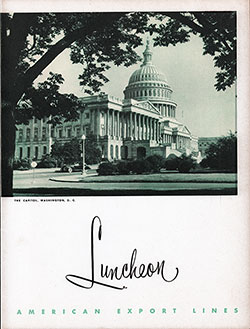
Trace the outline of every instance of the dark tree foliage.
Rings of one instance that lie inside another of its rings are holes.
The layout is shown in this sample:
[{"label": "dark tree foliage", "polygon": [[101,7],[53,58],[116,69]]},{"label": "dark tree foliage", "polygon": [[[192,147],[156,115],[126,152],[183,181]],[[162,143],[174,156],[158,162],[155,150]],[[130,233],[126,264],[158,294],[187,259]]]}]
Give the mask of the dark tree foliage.
[{"label": "dark tree foliage", "polygon": [[[58,163],[68,164],[68,165],[80,162],[82,161],[82,141],[74,137],[71,141],[62,144],[57,141],[52,145],[51,156],[58,161]],[[90,134],[85,141],[85,162],[88,164],[95,164],[100,162],[102,157],[101,150],[98,148],[96,138],[94,135]]]},{"label": "dark tree foliage", "polygon": [[96,164],[100,162],[102,157],[102,154],[100,149],[97,145],[96,137],[92,134],[92,133],[88,135],[85,141],[85,162],[88,164]]},{"label": "dark tree foliage", "polygon": [[52,123],[53,125],[60,124],[63,120],[64,122],[77,120],[79,116],[78,110],[83,107],[80,102],[76,96],[72,94],[61,94],[59,91],[60,86],[64,80],[61,74],[55,74],[50,72],[48,77],[46,81],[39,83],[36,88],[33,86],[27,89],[26,93],[22,96],[22,101],[17,104],[16,109],[16,123],[28,123],[31,118],[35,117],[41,120],[44,116],[49,118],[48,123]]},{"label": "dark tree foliage", "polygon": [[210,145],[205,154],[207,156],[202,160],[201,165],[203,167],[210,167],[211,169],[226,170],[232,172],[237,172],[237,135],[232,133],[227,136],[219,138],[217,142]]},{"label": "dark tree foliage", "polygon": [[181,173],[188,173],[190,170],[195,168],[196,166],[196,162],[192,157],[191,155],[188,156],[184,154],[182,154],[181,157],[178,158],[178,171]]},{"label": "dark tree foliage", "polygon": [[52,145],[51,156],[57,160],[65,164],[73,164],[81,161],[81,143],[79,139],[75,138],[72,139],[72,140],[61,145],[57,142]]},{"label": "dark tree foliage", "polygon": [[164,165],[164,161],[162,156],[156,154],[154,155],[148,156],[146,159],[146,160],[150,165],[152,172],[159,172],[162,167],[163,169]]},{"label": "dark tree foliage", "polygon": [[51,155],[47,154],[42,157],[41,161],[38,162],[37,167],[38,168],[55,168],[57,165],[57,160],[54,159]]},{"label": "dark tree foliage", "polygon": [[56,140],[52,146],[51,147],[51,154],[50,152],[51,157],[55,159],[57,161],[58,165],[62,164],[63,162],[63,144],[60,143]]},{"label": "dark tree foliage", "polygon": [[158,35],[154,38],[155,42],[155,45],[165,46],[172,45],[189,41],[191,34],[197,35],[201,37],[203,41],[203,55],[208,54],[213,56],[214,66],[218,68],[218,72],[216,75],[216,82],[215,86],[217,90],[224,90],[235,82],[236,76],[236,12],[165,12],[167,13],[154,14],[154,16],[161,20],[161,24],[151,24],[149,28],[151,33],[155,33]]}]

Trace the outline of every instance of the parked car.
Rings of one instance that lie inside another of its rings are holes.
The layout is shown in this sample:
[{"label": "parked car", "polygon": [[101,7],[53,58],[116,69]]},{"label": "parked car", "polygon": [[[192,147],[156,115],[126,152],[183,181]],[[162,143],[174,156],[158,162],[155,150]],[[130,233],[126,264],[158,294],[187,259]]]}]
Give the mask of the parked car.
[{"label": "parked car", "polygon": [[[61,171],[64,172],[72,173],[73,172],[82,172],[83,168],[83,165],[78,163],[72,165],[68,165],[64,164],[61,168]],[[92,169],[87,165],[85,164],[85,170]]]}]

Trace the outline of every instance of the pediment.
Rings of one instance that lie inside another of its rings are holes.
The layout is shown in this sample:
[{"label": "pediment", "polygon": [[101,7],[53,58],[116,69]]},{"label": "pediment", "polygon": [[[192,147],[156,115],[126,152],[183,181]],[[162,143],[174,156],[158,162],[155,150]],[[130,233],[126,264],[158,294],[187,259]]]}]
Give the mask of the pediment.
[{"label": "pediment", "polygon": [[180,132],[181,132],[189,134],[191,134],[191,133],[187,127],[183,125],[178,129]]},{"label": "pediment", "polygon": [[150,112],[155,114],[160,115],[160,111],[149,101],[142,101],[140,102],[139,102],[135,104],[134,105]]}]

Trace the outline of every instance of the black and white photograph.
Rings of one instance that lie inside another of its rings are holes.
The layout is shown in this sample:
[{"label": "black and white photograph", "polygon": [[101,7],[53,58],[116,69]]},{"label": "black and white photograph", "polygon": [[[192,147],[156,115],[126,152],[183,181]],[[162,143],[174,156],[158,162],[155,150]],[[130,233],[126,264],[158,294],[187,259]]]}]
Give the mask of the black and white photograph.
[{"label": "black and white photograph", "polygon": [[1,146],[1,328],[6,329],[112,329],[192,328],[197,329],[249,329],[250,296],[249,291],[250,266],[249,251],[250,243],[249,198],[250,194],[249,119],[249,39],[249,0],[184,0],[133,1],[127,0],[3,0],[1,4]]},{"label": "black and white photograph", "polygon": [[2,13],[2,196],[86,196],[175,195],[237,195],[237,156],[236,99],[237,95],[236,52],[237,31],[236,26],[236,11],[188,11],[154,12],[133,11],[127,12],[23,13]]}]

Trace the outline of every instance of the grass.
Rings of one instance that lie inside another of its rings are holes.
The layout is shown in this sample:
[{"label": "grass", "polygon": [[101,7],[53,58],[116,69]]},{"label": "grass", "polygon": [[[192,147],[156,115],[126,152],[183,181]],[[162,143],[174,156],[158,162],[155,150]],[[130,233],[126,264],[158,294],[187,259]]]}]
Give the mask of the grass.
[{"label": "grass", "polygon": [[166,182],[177,182],[210,183],[237,183],[237,174],[233,173],[204,173],[206,174],[200,173],[165,173],[148,174],[136,175],[121,175],[99,176],[89,176],[79,179],[79,182],[85,182],[92,183],[90,182],[96,183],[100,182],[104,183],[108,183],[137,182],[153,182],[157,183]]}]

